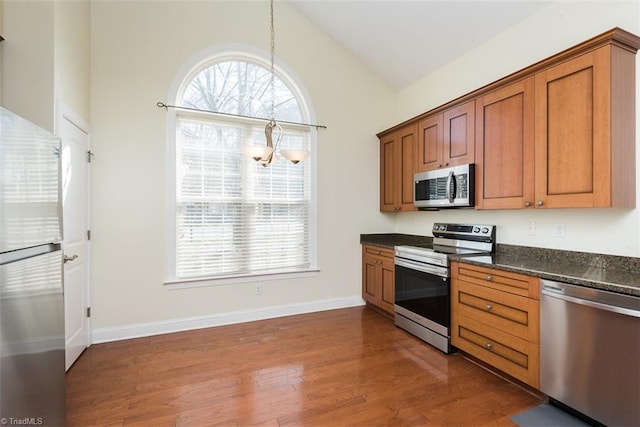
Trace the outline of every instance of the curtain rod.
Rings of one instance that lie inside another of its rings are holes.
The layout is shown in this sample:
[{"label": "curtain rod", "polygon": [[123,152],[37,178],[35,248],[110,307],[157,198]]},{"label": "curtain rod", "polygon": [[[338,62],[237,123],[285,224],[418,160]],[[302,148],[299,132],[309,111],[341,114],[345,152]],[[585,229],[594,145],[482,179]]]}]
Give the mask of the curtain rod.
[{"label": "curtain rod", "polygon": [[[166,109],[170,108],[174,108],[184,110],[206,113],[217,115],[233,117],[252,119],[261,120],[267,122],[271,119],[260,117],[248,116],[229,113],[224,113],[207,110],[185,107],[181,106],[169,105],[162,102],[157,102],[157,107]],[[314,124],[277,120],[276,122],[279,123],[304,126],[311,127],[326,129],[326,126]]]}]

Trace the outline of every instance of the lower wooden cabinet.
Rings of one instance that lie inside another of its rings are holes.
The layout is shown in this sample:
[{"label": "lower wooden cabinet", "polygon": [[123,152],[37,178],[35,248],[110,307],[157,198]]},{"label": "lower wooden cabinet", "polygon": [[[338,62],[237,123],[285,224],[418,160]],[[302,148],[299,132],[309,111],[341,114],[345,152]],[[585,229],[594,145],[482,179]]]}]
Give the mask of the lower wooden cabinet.
[{"label": "lower wooden cabinet", "polygon": [[452,284],[452,344],[461,350],[513,377],[535,388],[539,388],[539,279],[530,276],[455,262],[451,264]]},{"label": "lower wooden cabinet", "polygon": [[362,269],[362,295],[366,302],[390,314],[394,314],[395,271],[394,260],[394,250],[368,245],[362,245],[363,258]]}]

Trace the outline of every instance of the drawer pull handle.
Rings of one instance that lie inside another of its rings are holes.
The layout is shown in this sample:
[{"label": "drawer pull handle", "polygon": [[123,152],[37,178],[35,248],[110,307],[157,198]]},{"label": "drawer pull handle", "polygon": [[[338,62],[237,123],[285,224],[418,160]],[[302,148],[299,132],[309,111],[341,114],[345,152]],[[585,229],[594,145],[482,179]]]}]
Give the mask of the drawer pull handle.
[{"label": "drawer pull handle", "polygon": [[489,311],[493,308],[491,304],[486,304],[485,309],[487,310],[485,311]]},{"label": "drawer pull handle", "polygon": [[486,345],[485,343],[485,348],[490,351],[492,351],[493,346],[492,345],[491,343],[487,343]]},{"label": "drawer pull handle", "polygon": [[378,251],[374,251],[372,252],[376,255],[380,255],[380,252]]},{"label": "drawer pull handle", "polygon": [[490,275],[487,275],[486,278],[487,281],[492,281],[493,279],[494,278]]}]

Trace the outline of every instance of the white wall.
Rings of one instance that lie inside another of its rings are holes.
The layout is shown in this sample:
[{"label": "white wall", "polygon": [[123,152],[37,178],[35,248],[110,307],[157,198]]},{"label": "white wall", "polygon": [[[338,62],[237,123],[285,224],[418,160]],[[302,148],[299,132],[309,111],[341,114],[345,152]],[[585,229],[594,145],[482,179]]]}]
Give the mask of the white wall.
[{"label": "white wall", "polygon": [[3,7],[3,35],[6,39],[2,43],[2,102],[3,106],[50,131],[54,130],[54,84],[53,80],[54,66],[54,3],[42,1],[27,2],[14,0],[5,0]]},{"label": "white wall", "polygon": [[0,47],[2,56],[0,78],[0,92],[2,105],[29,120],[50,131],[55,133],[56,112],[57,104],[62,103],[70,108],[85,121],[89,121],[89,46],[90,34],[89,30],[90,8],[89,0],[62,1],[38,1],[4,0],[2,4],[2,34],[5,38]]},{"label": "white wall", "polygon": [[[634,1],[619,2],[605,1],[562,1],[554,3],[416,83],[399,93],[397,123],[436,107],[617,26],[640,36],[640,2]],[[640,211],[636,209],[569,209],[537,210],[530,209],[509,211],[481,211],[467,210],[389,214],[396,219],[395,231],[400,232],[429,235],[433,222],[440,221],[489,223],[498,225],[497,236],[499,243],[634,256],[640,256]],[[556,223],[566,223],[566,238],[553,237]],[[636,113],[640,115],[640,77],[636,78]],[[527,223],[535,220],[537,227],[536,236],[527,236]],[[638,191],[637,201],[640,205],[640,170],[638,170],[636,187]],[[640,165],[640,148],[636,142],[637,165]],[[640,76],[640,54],[637,58],[636,73]],[[637,120],[636,138],[640,142],[640,127]]]},{"label": "white wall", "polygon": [[90,87],[89,83],[90,75],[90,0],[75,0],[73,1],[57,1],[55,7],[55,27],[54,38],[55,42],[54,55],[54,77],[55,99],[77,114],[82,119],[89,124],[90,118]]},{"label": "white wall", "polygon": [[248,311],[258,312],[281,306],[302,306],[327,301],[359,301],[361,258],[359,234],[365,230],[388,230],[393,228],[393,219],[378,214],[378,144],[374,133],[393,112],[395,94],[378,79],[286,2],[276,2],[276,55],[305,85],[319,122],[328,128],[318,132],[317,160],[318,168],[319,275],[313,278],[264,282],[263,296],[255,296],[254,284],[239,284],[190,289],[169,290],[163,285],[166,259],[166,164],[166,111],[155,107],[156,101],[164,101],[178,69],[193,55],[218,44],[240,43],[268,51],[268,2],[113,2],[97,1],[91,7],[91,94],[92,148],[96,156],[92,166],[92,327],[98,340],[127,335],[119,328],[129,325],[164,327],[161,323]]}]

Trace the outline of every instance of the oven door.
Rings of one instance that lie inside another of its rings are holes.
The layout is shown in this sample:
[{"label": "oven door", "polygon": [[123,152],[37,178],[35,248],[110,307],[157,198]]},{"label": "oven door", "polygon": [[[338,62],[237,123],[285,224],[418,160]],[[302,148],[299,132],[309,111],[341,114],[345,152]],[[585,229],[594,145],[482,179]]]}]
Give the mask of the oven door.
[{"label": "oven door", "polygon": [[[396,312],[424,326],[445,337],[449,337],[450,327],[450,277],[444,277],[434,272],[421,271],[409,266],[401,260],[396,259],[395,272],[395,298]],[[443,270],[446,276],[447,269],[434,267],[441,275]]]}]

